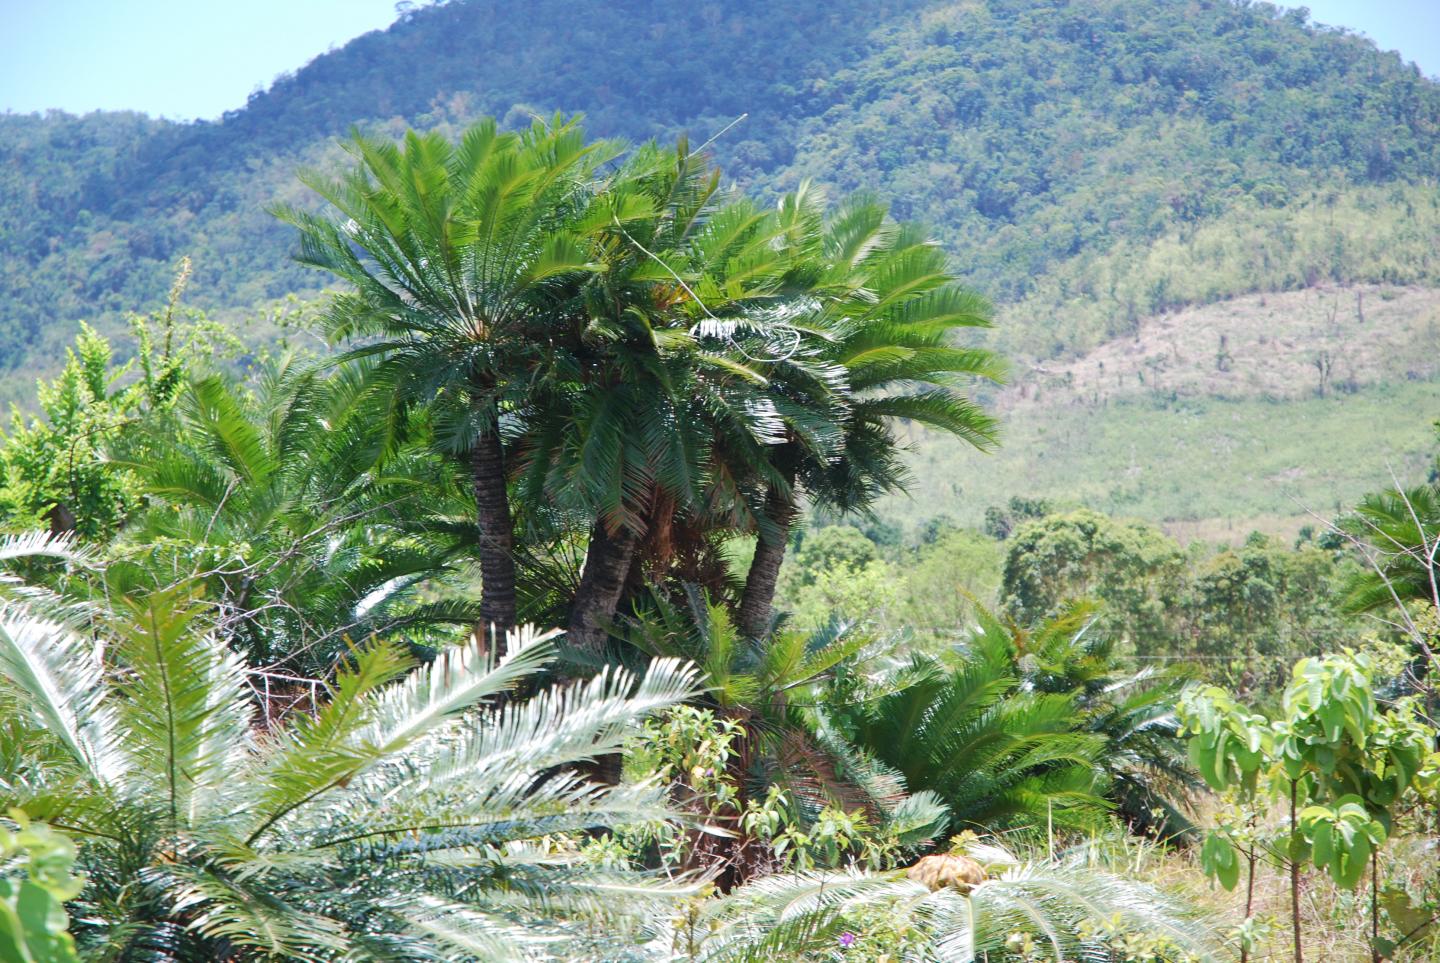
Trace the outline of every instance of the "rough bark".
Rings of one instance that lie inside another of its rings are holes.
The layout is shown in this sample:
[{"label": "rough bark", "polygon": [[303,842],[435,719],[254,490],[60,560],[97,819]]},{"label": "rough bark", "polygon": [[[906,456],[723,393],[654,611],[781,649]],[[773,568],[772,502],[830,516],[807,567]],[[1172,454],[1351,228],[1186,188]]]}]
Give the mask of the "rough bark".
[{"label": "rough bark", "polygon": [[517,617],[516,578],[514,547],[514,526],[508,498],[504,453],[498,431],[493,428],[478,436],[471,458],[472,480],[477,507],[477,520],[479,531],[479,553],[482,581],[481,605],[482,623],[476,627],[477,641],[484,647],[490,637],[501,637],[515,626]]},{"label": "rough bark", "polygon": [[639,535],[627,527],[612,533],[598,520],[592,529],[579,586],[572,604],[568,628],[568,640],[573,647],[596,655],[602,652],[607,638],[606,628],[615,616],[639,540]]},{"label": "rough bark", "polygon": [[792,485],[788,491],[772,486],[767,493],[764,511],[774,530],[768,535],[762,532],[757,542],[755,553],[746,577],[737,619],[739,630],[748,638],[759,638],[767,632],[771,623],[774,599],[792,525],[797,514]]}]

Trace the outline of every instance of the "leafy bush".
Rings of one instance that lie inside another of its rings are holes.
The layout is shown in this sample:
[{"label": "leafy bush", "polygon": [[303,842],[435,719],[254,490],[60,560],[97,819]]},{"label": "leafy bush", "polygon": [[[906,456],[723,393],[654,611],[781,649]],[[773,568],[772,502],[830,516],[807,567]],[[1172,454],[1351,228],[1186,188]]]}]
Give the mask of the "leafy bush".
[{"label": "leafy bush", "polygon": [[21,810],[11,810],[11,818],[17,827],[13,830],[0,824],[0,957],[20,963],[78,963],[74,942],[66,930],[69,920],[62,904],[80,894],[86,880],[72,873],[77,851],[69,838],[42,823],[32,823]]}]

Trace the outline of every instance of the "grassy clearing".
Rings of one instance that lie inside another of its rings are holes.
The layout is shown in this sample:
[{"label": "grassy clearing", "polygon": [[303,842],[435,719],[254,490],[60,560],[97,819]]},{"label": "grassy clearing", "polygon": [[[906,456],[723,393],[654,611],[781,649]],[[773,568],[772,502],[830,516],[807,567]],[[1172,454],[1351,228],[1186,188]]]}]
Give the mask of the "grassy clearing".
[{"label": "grassy clearing", "polygon": [[[1197,848],[1169,848],[1135,836],[1109,834],[1086,843],[1086,854],[1098,871],[1102,869],[1156,886],[1195,907],[1223,937],[1231,935],[1244,919],[1245,895],[1243,882],[1231,893],[1207,879],[1200,870]],[[1370,960],[1368,883],[1351,894],[1340,890],[1312,867],[1301,874],[1301,926],[1306,960],[1327,963],[1359,963]],[[1253,909],[1260,939],[1250,958],[1258,963],[1287,963],[1293,959],[1288,880],[1282,867],[1266,861],[1257,868]],[[1394,840],[1382,855],[1382,878],[1388,884],[1420,893],[1430,875],[1433,851],[1423,834]],[[1440,932],[1411,942],[1392,958],[1399,963],[1424,963],[1438,959]],[[1278,833],[1283,825],[1283,815],[1278,806],[1266,822]],[[1207,798],[1201,809],[1212,805]],[[1387,917],[1382,926],[1391,926]]]},{"label": "grassy clearing", "polygon": [[879,509],[884,518],[911,525],[942,514],[966,524],[978,524],[987,506],[1003,504],[1013,494],[1051,498],[1063,504],[1080,503],[1111,514],[1179,524],[1177,529],[1203,537],[1240,538],[1254,528],[1285,532],[1303,523],[1307,508],[1326,516],[1346,507],[1364,492],[1389,484],[1387,462],[1401,478],[1420,477],[1434,451],[1432,419],[1440,414],[1440,383],[1421,381],[1371,385],[1349,394],[1279,400],[1202,398],[1173,400],[1125,399],[1090,407],[1018,403],[1005,413],[1005,444],[989,456],[962,449],[958,443],[916,431],[909,461],[915,478],[909,496],[889,498]]}]

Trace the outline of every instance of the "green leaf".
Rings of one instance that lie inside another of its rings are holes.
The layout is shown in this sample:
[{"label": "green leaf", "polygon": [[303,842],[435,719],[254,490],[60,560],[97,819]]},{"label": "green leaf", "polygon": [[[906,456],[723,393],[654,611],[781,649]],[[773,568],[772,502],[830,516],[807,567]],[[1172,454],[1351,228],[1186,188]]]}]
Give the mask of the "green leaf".
[{"label": "green leaf", "polygon": [[1207,835],[1201,851],[1201,863],[1203,871],[1213,877],[1227,890],[1233,890],[1238,883],[1240,872],[1240,860],[1229,839],[1223,833],[1213,832]]}]

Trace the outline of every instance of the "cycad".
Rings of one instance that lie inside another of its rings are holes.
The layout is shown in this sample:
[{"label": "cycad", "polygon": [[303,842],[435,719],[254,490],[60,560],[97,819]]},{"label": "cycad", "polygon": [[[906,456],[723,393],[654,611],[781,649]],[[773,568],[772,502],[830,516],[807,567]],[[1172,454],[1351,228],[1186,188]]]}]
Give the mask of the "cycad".
[{"label": "cycad", "polygon": [[514,524],[507,488],[506,425],[531,402],[535,380],[550,368],[549,348],[556,334],[585,327],[578,284],[597,268],[585,235],[595,169],[615,155],[613,144],[587,143],[578,124],[557,118],[519,133],[501,132],[492,119],[474,126],[454,145],[438,133],[409,133],[401,146],[356,135],[348,146],[359,165],[335,180],[311,174],[305,181],[335,210],[331,220],[284,207],[278,214],[301,230],[299,261],[332,273],[353,288],[334,299],[325,319],[332,339],[365,339],[349,356],[380,358],[374,379],[398,410],[416,404],[433,405],[446,447],[466,463],[473,483],[479,529],[484,622],[503,631],[516,623]]},{"label": "cycad", "polygon": [[854,745],[900,773],[911,791],[931,790],[950,808],[953,828],[971,827],[992,831],[1014,826],[1091,826],[1104,811],[1103,738],[1076,726],[1081,710],[1075,695],[1024,691],[1013,661],[1007,634],[981,632],[949,661],[919,655],[866,681],[860,689],[846,692],[822,710],[835,729]]},{"label": "cycad", "polygon": [[470,624],[480,616],[475,606],[459,602],[421,602],[414,591],[421,582],[443,578],[468,540],[453,538],[441,528],[448,514],[467,502],[445,466],[414,444],[398,445],[384,419],[366,407],[364,372],[353,368],[327,376],[294,363],[281,363],[248,387],[217,375],[197,379],[182,390],[173,419],[156,428],[164,443],[138,438],[145,456],[129,463],[152,504],[131,523],[115,553],[133,563],[115,568],[114,585],[138,578],[161,585],[200,572],[220,610],[216,632],[253,664],[307,677],[326,675],[350,642],[438,623]]},{"label": "cycad", "polygon": [[1371,568],[1355,573],[1346,584],[1344,607],[1351,612],[1368,612],[1394,604],[1418,600],[1440,606],[1440,562],[1440,485],[1429,484],[1370,494],[1340,524],[1341,531],[1363,547]]},{"label": "cycad", "polygon": [[[813,291],[814,307],[807,322],[817,335],[808,339],[820,358],[843,369],[847,387],[847,411],[839,422],[840,444],[832,453],[801,442],[802,436],[792,431],[790,443],[776,448],[771,460],[778,477],[766,480],[759,537],[739,609],[739,626],[747,635],[761,636],[770,621],[779,571],[803,490],[818,504],[843,512],[866,512],[880,494],[898,489],[905,479],[895,422],[912,421],[944,431],[981,450],[993,445],[997,422],[965,394],[969,381],[1003,378],[1003,364],[987,350],[958,346],[954,339],[965,329],[989,326],[991,309],[985,300],[959,286],[943,251],[916,226],[890,223],[884,207],[859,197],[839,208],[824,224],[823,234],[799,233],[797,263],[812,265],[803,282]],[[789,202],[800,208],[816,206],[815,198],[803,191]]]},{"label": "cycad", "polygon": [[452,648],[418,669],[396,648],[382,644],[359,651],[330,687],[316,688],[312,708],[265,734],[257,726],[252,680],[237,657],[204,631],[201,612],[185,594],[174,592],[123,603],[101,645],[12,604],[0,610],[0,694],[13,710],[0,733],[0,756],[8,760],[0,800],[68,832],[78,841],[89,883],[73,908],[77,940],[93,958],[179,960],[300,958],[310,960],[509,959],[539,947],[560,957],[592,935],[581,921],[601,919],[617,934],[633,909],[670,893],[641,877],[585,864],[545,843],[555,836],[665,819],[668,813],[657,786],[600,787],[575,774],[575,766],[617,749],[630,722],[693,694],[693,673],[675,661],[657,661],[640,680],[624,672],[604,673],[586,684],[488,708],[498,697],[531,680],[552,655],[550,637],[519,630],[498,655]]},{"label": "cycad", "polygon": [[982,630],[999,641],[1009,635],[1024,686],[1033,692],[1072,695],[1077,699],[1079,711],[1075,727],[1104,739],[1105,748],[1098,761],[1107,774],[1108,794],[1117,812],[1132,828],[1169,836],[1191,832],[1194,826],[1180,805],[1185,796],[1201,785],[1186,757],[1175,708],[1186,678],[1174,671],[1146,667],[1131,672],[1120,667],[1114,637],[1099,630],[1094,606],[1078,602],[1029,630],[1003,624],[993,613],[980,611]]},{"label": "cycad", "polygon": [[881,941],[888,958],[898,961],[965,963],[999,959],[1106,960],[1113,958],[1106,939],[1137,933],[1161,948],[1154,958],[1209,961],[1223,958],[1214,936],[1175,901],[1152,888],[1095,870],[1083,857],[1025,863],[994,844],[977,848],[991,875],[964,893],[948,885],[932,891],[899,872],[777,875],[753,883],[687,917],[672,919],[669,929],[653,946],[657,956],[669,952],[678,958],[709,963],[760,963],[778,958],[829,959],[878,923],[889,936]]},{"label": "cycad", "polygon": [[[903,846],[924,846],[944,829],[946,810],[930,793],[910,795],[900,774],[840,737],[813,708],[825,682],[869,645],[870,639],[839,623],[811,633],[780,629],[759,640],[739,634],[726,607],[706,599],[698,589],[687,586],[684,606],[658,596],[645,618],[635,620],[627,640],[649,655],[689,659],[702,668],[706,691],[702,699],[721,718],[737,724],[741,734],[733,746],[729,765],[740,803],[735,812],[714,817],[736,816],[747,800],[761,801],[772,787],[784,791],[803,826],[827,807],[863,812],[876,823],[898,829]],[[701,854],[726,889],[773,866],[766,848],[745,836],[737,822],[729,827],[737,835],[699,840]]]},{"label": "cycad", "polygon": [[591,530],[569,622],[570,641],[593,652],[602,644],[645,537],[658,545],[689,520],[702,519],[707,531],[727,527],[723,517],[743,501],[732,478],[766,474],[770,449],[785,439],[787,393],[806,392],[819,405],[831,404],[842,385],[831,366],[798,356],[782,367],[791,386],[783,391],[768,357],[793,348],[785,318],[797,295],[786,287],[792,259],[782,242],[789,225],[784,215],[718,192],[718,172],[682,142],[675,150],[644,146],[606,182],[594,201],[588,240],[601,269],[584,286],[587,324],[561,356],[570,369],[558,367],[532,412],[531,429],[521,438],[527,504],[563,510]]}]

